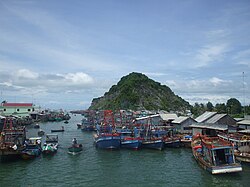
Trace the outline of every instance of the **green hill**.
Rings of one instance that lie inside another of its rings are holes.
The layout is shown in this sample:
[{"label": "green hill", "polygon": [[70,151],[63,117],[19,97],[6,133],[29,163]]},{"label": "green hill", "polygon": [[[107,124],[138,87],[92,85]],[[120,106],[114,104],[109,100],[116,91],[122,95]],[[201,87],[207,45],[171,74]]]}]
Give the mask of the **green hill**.
[{"label": "green hill", "polygon": [[91,105],[88,109],[110,109],[114,110],[121,109],[127,109],[138,110],[142,109],[151,110],[183,111],[191,108],[188,102],[173,93],[171,89],[167,86],[154,81],[155,80],[149,79],[145,74],[137,73],[133,72],[128,75],[121,78],[117,85],[113,85],[108,92],[105,93],[104,96],[98,98],[94,98]]}]

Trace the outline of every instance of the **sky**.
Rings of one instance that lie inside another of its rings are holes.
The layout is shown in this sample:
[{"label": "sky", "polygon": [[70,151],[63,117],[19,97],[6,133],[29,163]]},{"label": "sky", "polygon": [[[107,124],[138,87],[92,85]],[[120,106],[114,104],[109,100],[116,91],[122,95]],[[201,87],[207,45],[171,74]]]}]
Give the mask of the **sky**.
[{"label": "sky", "polygon": [[181,0],[177,1],[171,0],[83,0],[42,0],[0,0],[0,100],[6,100],[10,102],[31,102],[44,108],[59,109],[85,109],[89,107],[93,98],[102,96],[112,85],[117,84],[121,77],[133,72],[139,72],[160,83],[168,86],[178,95],[192,104],[197,103],[224,103],[231,98],[236,98],[244,105],[250,105],[250,0]]}]

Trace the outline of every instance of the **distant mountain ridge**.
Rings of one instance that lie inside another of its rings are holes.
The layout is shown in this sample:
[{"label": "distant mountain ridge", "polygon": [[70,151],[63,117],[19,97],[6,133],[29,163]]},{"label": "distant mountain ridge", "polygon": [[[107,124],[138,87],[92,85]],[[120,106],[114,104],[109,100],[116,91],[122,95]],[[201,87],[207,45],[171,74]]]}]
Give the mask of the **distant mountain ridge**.
[{"label": "distant mountain ridge", "polygon": [[156,110],[179,111],[184,111],[191,108],[190,104],[186,101],[174,93],[169,87],[165,85],[161,85],[160,83],[148,78],[147,76],[141,73],[132,72],[128,75],[121,78],[117,85],[113,85],[103,96],[98,98],[94,98],[89,109],[98,109],[102,110],[109,109],[115,110],[122,109],[143,110],[141,109],[152,110]]}]

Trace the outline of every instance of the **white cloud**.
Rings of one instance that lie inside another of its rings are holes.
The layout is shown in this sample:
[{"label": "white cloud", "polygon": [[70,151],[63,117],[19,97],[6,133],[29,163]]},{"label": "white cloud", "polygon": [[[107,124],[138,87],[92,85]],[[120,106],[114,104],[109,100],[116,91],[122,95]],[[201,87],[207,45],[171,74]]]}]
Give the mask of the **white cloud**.
[{"label": "white cloud", "polygon": [[16,77],[17,75],[17,78],[21,78],[34,79],[38,78],[38,75],[40,74],[31,71],[27,69],[22,69],[18,70],[15,74]]},{"label": "white cloud", "polygon": [[226,81],[225,81],[216,77],[213,77],[208,80],[215,86],[217,86],[223,83],[228,82]]},{"label": "white cloud", "polygon": [[66,81],[75,84],[89,84],[93,83],[93,78],[86,74],[81,72],[76,72],[78,73],[69,73],[64,76]]},{"label": "white cloud", "polygon": [[227,52],[228,48],[229,47],[225,44],[220,44],[216,45],[208,45],[203,47],[196,52],[199,53],[195,56],[196,62],[195,68],[196,67],[201,67],[208,66],[209,64],[209,63],[221,61],[223,59],[223,55]]}]

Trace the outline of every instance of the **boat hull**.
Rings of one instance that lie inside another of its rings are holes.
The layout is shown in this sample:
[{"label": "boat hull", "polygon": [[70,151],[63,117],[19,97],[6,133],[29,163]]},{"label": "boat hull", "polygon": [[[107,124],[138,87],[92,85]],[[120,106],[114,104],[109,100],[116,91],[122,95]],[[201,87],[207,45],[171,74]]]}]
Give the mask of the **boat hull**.
[{"label": "boat hull", "polygon": [[160,140],[151,140],[147,141],[143,141],[142,143],[142,147],[145,148],[152,149],[163,150],[164,146],[164,141]]},{"label": "boat hull", "polygon": [[9,150],[0,150],[0,161],[2,162],[6,162],[13,161],[17,160],[21,158],[21,155],[19,151]]},{"label": "boat hull", "polygon": [[95,140],[96,147],[102,149],[119,149],[121,146],[121,138],[118,136],[102,136],[100,137],[96,137]]},{"label": "boat hull", "polygon": [[41,155],[41,150],[39,149],[28,149],[30,150],[25,150],[21,152],[21,157],[26,160],[31,159],[33,159]]},{"label": "boat hull", "polygon": [[51,130],[51,132],[64,132],[64,130]]},{"label": "boat hull", "polygon": [[81,143],[79,146],[73,146],[68,148],[68,153],[74,155],[81,153],[83,150]]},{"label": "boat hull", "polygon": [[243,154],[237,153],[235,153],[235,157],[238,161],[243,162],[250,163],[250,154],[246,154],[242,153]]},{"label": "boat hull", "polygon": [[140,149],[142,145],[142,141],[138,140],[122,140],[121,143],[121,148],[132,149],[136,149],[134,150]]},{"label": "boat hull", "polygon": [[179,148],[181,144],[180,140],[172,140],[170,141],[165,141],[165,147],[178,148]]}]

